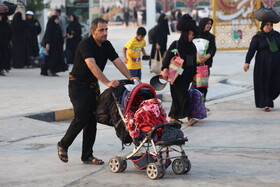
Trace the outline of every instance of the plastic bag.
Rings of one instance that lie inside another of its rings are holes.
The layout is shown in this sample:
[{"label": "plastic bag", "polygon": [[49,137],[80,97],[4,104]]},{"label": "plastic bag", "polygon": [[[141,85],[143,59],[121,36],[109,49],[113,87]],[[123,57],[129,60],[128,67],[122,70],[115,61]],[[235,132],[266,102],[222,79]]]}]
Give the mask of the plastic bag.
[{"label": "plastic bag", "polygon": [[208,66],[203,63],[197,67],[196,82],[196,86],[199,87],[206,87],[207,89],[208,85],[209,73]]}]

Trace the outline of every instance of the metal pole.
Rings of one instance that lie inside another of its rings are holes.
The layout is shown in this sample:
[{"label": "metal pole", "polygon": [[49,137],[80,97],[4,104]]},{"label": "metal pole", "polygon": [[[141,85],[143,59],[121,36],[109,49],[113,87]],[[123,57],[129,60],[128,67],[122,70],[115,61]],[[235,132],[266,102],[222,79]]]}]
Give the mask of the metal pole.
[{"label": "metal pole", "polygon": [[146,3],[146,26],[147,30],[150,30],[156,23],[156,1],[154,0],[147,0]]}]

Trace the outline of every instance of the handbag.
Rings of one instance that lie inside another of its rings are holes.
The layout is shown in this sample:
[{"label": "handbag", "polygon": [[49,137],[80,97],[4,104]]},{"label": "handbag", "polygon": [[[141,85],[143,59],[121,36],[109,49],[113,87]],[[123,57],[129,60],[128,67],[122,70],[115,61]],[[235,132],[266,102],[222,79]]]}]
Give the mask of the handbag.
[{"label": "handbag", "polygon": [[200,63],[199,67],[198,65],[197,67],[196,82],[196,86],[199,87],[204,87],[208,88],[209,73],[208,66],[203,63]]},{"label": "handbag", "polygon": [[173,52],[175,56],[171,59],[169,66],[169,76],[168,81],[172,86],[173,84],[180,73],[180,71],[183,65],[184,61],[180,56],[179,52],[178,51],[178,41],[176,41],[176,48],[171,51],[172,52]]},{"label": "handbag", "polygon": [[[162,65],[162,56],[159,50],[156,50],[155,55],[153,59],[151,59],[151,72],[153,72],[157,74],[160,74]],[[159,55],[159,59],[157,58]]]},{"label": "handbag", "polygon": [[188,91],[191,103],[191,113],[193,118],[202,119],[206,118],[207,117],[207,113],[204,101],[204,99],[203,95],[199,90],[195,89],[191,89]]},{"label": "handbag", "polygon": [[169,69],[169,75],[168,82],[172,85],[175,81],[179,74],[179,72],[182,67],[184,61],[180,56],[178,52],[177,52],[176,56],[173,57],[170,62]]}]

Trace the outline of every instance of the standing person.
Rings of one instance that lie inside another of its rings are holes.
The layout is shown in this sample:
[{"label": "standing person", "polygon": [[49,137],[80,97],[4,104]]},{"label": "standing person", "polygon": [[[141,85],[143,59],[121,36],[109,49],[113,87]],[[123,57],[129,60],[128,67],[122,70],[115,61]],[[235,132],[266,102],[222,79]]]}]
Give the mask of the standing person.
[{"label": "standing person", "polygon": [[128,70],[129,68],[130,74],[134,77],[139,77],[137,78],[141,79],[142,72],[141,71],[142,66],[141,59],[141,51],[145,57],[146,56],[147,56],[146,52],[144,48],[146,45],[146,43],[144,39],[147,33],[145,28],[144,27],[140,27],[137,29],[136,36],[127,42],[123,49],[123,51],[124,61],[127,66]]},{"label": "standing person", "polygon": [[182,14],[181,9],[178,9],[177,14],[177,21],[178,21],[182,18]]},{"label": "standing person", "polygon": [[[167,49],[167,43],[168,35],[170,35],[170,33],[168,25],[168,19],[166,15],[162,13],[158,19],[158,23],[152,34],[153,43],[152,45],[151,54],[151,58],[154,58],[155,56],[156,50],[159,50],[161,54],[161,56],[165,56],[164,55]],[[158,56],[157,58],[159,58]]]},{"label": "standing person", "polygon": [[253,36],[246,56],[245,63],[243,68],[246,73],[250,66],[251,61],[256,51],[253,80],[254,80],[254,84],[255,106],[258,108],[262,108],[264,112],[269,112],[274,106],[273,100],[279,96],[280,88],[280,65],[279,61],[280,57],[280,34],[273,29],[273,23],[268,21],[266,22],[262,22],[260,27],[261,31],[257,32],[257,34]]},{"label": "standing person", "polygon": [[31,67],[36,65],[35,62],[36,56],[37,58],[39,54],[38,37],[37,37],[41,32],[41,27],[39,21],[33,17],[34,15],[34,13],[30,10],[26,12],[26,21],[28,26],[27,29],[27,40],[28,58],[30,66]]},{"label": "standing person", "polygon": [[100,93],[98,80],[108,87],[116,87],[120,84],[118,80],[110,80],[102,73],[105,67],[108,59],[113,62],[117,69],[128,79],[133,79],[122,61],[121,61],[111,43],[107,40],[108,28],[107,26],[108,22],[101,18],[95,18],[91,24],[91,35],[80,43],[77,47],[73,69],[70,74],[69,83],[69,96],[74,108],[75,116],[64,136],[58,143],[57,147],[58,149],[58,155],[61,161],[68,162],[68,149],[78,134],[83,130],[82,154],[81,159],[84,164],[90,164],[101,165],[105,162],[93,156],[93,146],[95,141],[97,128],[96,113],[97,103]]},{"label": "standing person", "polygon": [[62,33],[62,36],[63,38],[66,37],[66,23],[65,16],[64,18],[61,14],[61,9],[55,9],[54,14],[54,15],[58,16],[59,20],[59,25],[61,29]]},{"label": "standing person", "polygon": [[130,26],[129,25],[129,19],[130,15],[129,10],[130,9],[126,8],[124,10],[124,19],[126,27]]},{"label": "standing person", "polygon": [[59,72],[66,71],[67,67],[64,61],[63,48],[63,38],[61,33],[61,29],[59,25],[59,20],[58,16],[53,15],[48,21],[45,33],[45,44],[46,42],[45,50],[49,53],[47,57],[45,62],[41,68],[41,75],[46,76],[50,75],[51,76],[58,76],[57,73]]},{"label": "standing person", "polygon": [[135,26],[138,26],[138,18],[137,9],[135,6],[133,9],[134,22]]},{"label": "standing person", "polygon": [[12,38],[12,67],[15,68],[19,68],[30,67],[31,64],[30,64],[28,60],[27,45],[27,25],[26,21],[22,19],[22,14],[21,12],[17,12],[14,16],[11,24]]},{"label": "standing person", "polygon": [[10,30],[7,16],[5,15],[0,14],[0,76],[5,76],[4,70],[7,72],[11,69],[10,56],[11,33]]},{"label": "standing person", "polygon": [[[212,66],[213,62],[213,58],[216,52],[216,49],[215,36],[211,33],[210,32],[211,29],[213,24],[213,20],[209,18],[202,18],[199,23],[199,34],[197,38],[200,38],[205,39],[209,41],[209,46],[207,50],[206,51],[206,55],[204,56],[200,56],[199,54],[198,59],[199,63],[203,63],[207,65],[209,69],[208,68],[209,75],[210,77],[210,69]],[[206,101],[206,97],[208,90],[209,89],[205,87],[196,88],[203,93],[205,101]],[[207,110],[209,111],[208,107]]]},{"label": "standing person", "polygon": [[162,75],[163,79],[168,80],[169,76],[169,65],[171,60],[174,56],[173,50],[177,49],[181,57],[184,61],[182,68],[183,72],[180,76],[179,74],[173,85],[170,85],[170,88],[172,100],[171,108],[169,113],[170,121],[174,121],[178,122],[182,124],[183,123],[180,119],[188,117],[188,125],[192,125],[197,122],[197,121],[192,118],[191,110],[191,105],[190,101],[188,97],[188,91],[190,84],[195,80],[196,70],[196,52],[197,54],[196,48],[192,41],[194,37],[198,34],[198,29],[194,20],[187,14],[184,14],[180,20],[177,25],[177,29],[182,32],[178,41],[174,41],[170,46],[167,52],[166,56],[163,60],[161,75]]},{"label": "standing person", "polygon": [[66,48],[67,64],[73,64],[74,62],[74,55],[77,47],[79,43],[82,39],[81,35],[82,33],[82,28],[80,23],[79,22],[77,17],[73,14],[71,14],[70,17],[70,22],[66,29],[67,33]]}]

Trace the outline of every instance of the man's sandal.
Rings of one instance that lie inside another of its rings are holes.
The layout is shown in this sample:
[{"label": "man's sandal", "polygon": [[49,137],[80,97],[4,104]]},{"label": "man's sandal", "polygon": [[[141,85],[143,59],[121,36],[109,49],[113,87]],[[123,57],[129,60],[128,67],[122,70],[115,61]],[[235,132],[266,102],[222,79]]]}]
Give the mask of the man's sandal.
[{"label": "man's sandal", "polygon": [[67,154],[68,150],[67,149],[60,146],[58,142],[57,146],[58,156],[61,161],[65,163],[69,162],[68,161],[68,152]]},{"label": "man's sandal", "polygon": [[86,160],[83,161],[84,164],[88,164],[99,165],[103,165],[104,163],[104,161],[93,156],[90,157]]}]

